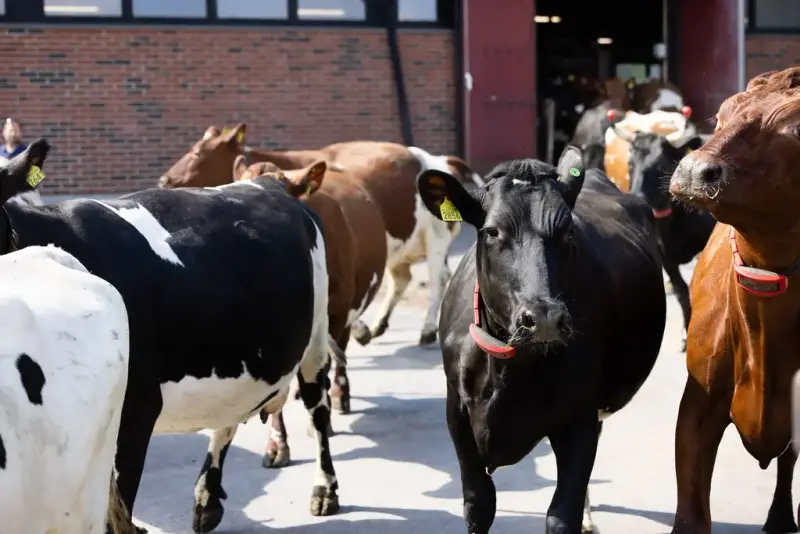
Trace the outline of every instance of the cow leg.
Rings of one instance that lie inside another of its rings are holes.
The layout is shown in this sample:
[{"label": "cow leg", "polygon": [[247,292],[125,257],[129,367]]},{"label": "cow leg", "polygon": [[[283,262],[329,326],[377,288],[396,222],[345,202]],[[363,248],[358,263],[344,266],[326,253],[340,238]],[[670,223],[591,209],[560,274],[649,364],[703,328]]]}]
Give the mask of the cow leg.
[{"label": "cow leg", "polygon": [[793,472],[798,456],[791,445],[778,459],[777,466],[777,479],[773,499],[762,531],[767,534],[785,534],[798,532],[798,527],[795,521],[793,508],[792,489]]},{"label": "cow leg", "polygon": [[673,292],[681,307],[684,320],[684,328],[682,334],[682,346],[681,351],[685,353],[687,342],[687,332],[691,315],[691,306],[690,301],[689,288],[682,276],[680,272],[678,264],[665,258],[663,262],[663,267],[669,278],[672,284]]},{"label": "cow leg", "polygon": [[281,409],[269,416],[270,424],[266,450],[262,460],[262,466],[266,468],[281,468],[289,465],[291,455],[288,443],[288,435]]},{"label": "cow leg", "polygon": [[675,437],[675,462],[677,485],[677,507],[672,534],[711,534],[710,498],[711,481],[718,448],[724,432],[730,421],[728,410],[730,403],[716,402],[690,374],[687,379],[679,409]]},{"label": "cow leg", "polygon": [[487,472],[486,467],[480,456],[468,415],[462,407],[457,392],[453,391],[452,387],[448,386],[446,408],[447,424],[459,463],[462,487],[464,517],[467,528],[467,534],[488,534],[494,520],[496,512],[496,490],[491,477]]},{"label": "cow leg", "polygon": [[[591,515],[591,506],[588,485],[585,498],[581,531],[582,534],[590,534],[595,532],[594,524]],[[598,421],[598,441],[602,431],[602,421]]]},{"label": "cow leg", "polygon": [[[347,363],[346,358],[343,357],[339,358],[334,358],[334,376],[330,392],[333,407],[343,414],[349,414],[351,397],[349,380],[346,367]],[[343,356],[350,337],[350,328],[346,327],[336,341],[337,349],[339,350]]]},{"label": "cow leg", "polygon": [[546,516],[546,534],[579,534],[584,531],[582,525],[588,497],[588,486],[595,460],[599,436],[599,429],[596,410],[592,410],[587,416],[577,419],[561,431],[550,435],[549,439],[556,458],[557,470],[557,485]]},{"label": "cow leg", "polygon": [[445,287],[451,275],[446,260],[451,240],[451,235],[447,223],[436,220],[428,228],[426,244],[427,263],[430,284],[429,305],[419,340],[419,346],[425,346],[435,343],[437,338],[438,322],[437,320]]},{"label": "cow leg", "polygon": [[298,375],[299,388],[302,400],[309,413],[314,429],[314,437],[317,443],[317,452],[314,485],[310,502],[310,511],[313,516],[330,516],[339,511],[338,484],[332,460],[328,435],[331,414],[327,383],[327,373],[329,369],[327,354],[327,331],[320,339],[313,341],[309,348],[310,354],[303,358]]},{"label": "cow leg", "polygon": [[363,345],[368,344],[371,340],[380,336],[385,332],[388,327],[389,318],[411,281],[410,263],[400,263],[386,268],[389,275],[389,285],[388,290],[380,306],[376,319],[370,327],[366,329],[361,321],[357,321],[353,326],[356,341]]},{"label": "cow leg", "polygon": [[196,482],[194,493],[194,507],[192,529],[199,534],[213,531],[221,522],[224,512],[221,500],[227,499],[227,495],[221,485],[223,464],[228,450],[237,430],[237,426],[214,431],[211,438],[206,458]]},{"label": "cow leg", "polygon": [[[160,387],[157,383],[153,384],[137,376],[134,371],[129,374],[128,386],[123,404],[115,458],[117,477],[116,481],[119,495],[129,514],[132,522],[134,502],[138,491],[152,433],[162,408],[162,401]],[[139,394],[150,402],[142,403],[132,397]],[[133,527],[142,534],[148,532],[140,527]],[[111,534],[111,527],[107,524],[106,533]]]}]

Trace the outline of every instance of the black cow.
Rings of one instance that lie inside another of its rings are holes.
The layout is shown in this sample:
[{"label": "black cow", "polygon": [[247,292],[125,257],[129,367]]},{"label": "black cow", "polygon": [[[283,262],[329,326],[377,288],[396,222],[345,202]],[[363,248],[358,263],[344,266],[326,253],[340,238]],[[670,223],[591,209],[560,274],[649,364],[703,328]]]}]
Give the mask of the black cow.
[{"label": "black cow", "polygon": [[668,182],[678,163],[689,151],[698,149],[704,142],[699,136],[694,136],[677,148],[664,137],[651,133],[638,132],[633,135],[621,129],[615,129],[616,134],[631,143],[629,157],[629,170],[631,193],[645,200],[652,209],[655,216],[663,267],[671,282],[674,294],[681,307],[685,325],[682,336],[682,351],[686,351],[686,334],[691,314],[691,307],[688,285],[680,273],[679,266],[690,262],[705,246],[715,225],[716,221],[709,212],[684,205],[674,199],[668,190]]},{"label": "black cow", "polygon": [[467,531],[471,534],[487,534],[494,519],[497,501],[491,474],[498,467],[519,462],[545,437],[549,437],[558,465],[557,486],[546,519],[548,534],[572,534],[592,531],[588,489],[603,418],[623,408],[639,390],[654,366],[665,329],[666,301],[652,212],[643,201],[620,191],[601,171],[583,169],[581,150],[569,146],[562,154],[557,168],[536,160],[509,161],[498,166],[486,177],[487,185],[468,194],[453,176],[429,169],[418,176],[418,190],[428,210],[444,219],[461,218],[478,230],[477,242],[468,250],[452,278],[443,300],[439,329],[447,387],[446,416],[460,466]]},{"label": "black cow", "polygon": [[331,515],[338,510],[337,484],[326,431],[330,418],[330,403],[326,388],[328,280],[321,223],[315,213],[287,194],[283,186],[268,178],[240,182],[216,188],[148,189],[108,201],[78,199],[38,207],[7,202],[23,186],[32,164],[42,165],[50,148],[46,140],[37,140],[0,171],[0,253],[34,245],[54,244],[75,256],[94,274],[113,284],[124,298],[130,321],[130,356],[128,388],[123,405],[116,457],[119,492],[129,511],[133,509],[151,434],[192,432],[207,428],[215,430],[195,488],[193,527],[196,532],[210,532],[222,521],[224,492],[221,483],[223,462],[238,425],[264,408],[275,409],[285,402],[293,376],[298,376],[302,398],[312,418],[318,447],[317,467],[311,501],[312,515]]}]

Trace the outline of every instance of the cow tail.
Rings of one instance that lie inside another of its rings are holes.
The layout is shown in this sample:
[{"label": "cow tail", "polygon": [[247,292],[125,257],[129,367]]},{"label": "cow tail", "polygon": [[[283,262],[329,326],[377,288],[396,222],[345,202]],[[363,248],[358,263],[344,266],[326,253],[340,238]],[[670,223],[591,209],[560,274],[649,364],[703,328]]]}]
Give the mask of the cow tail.
[{"label": "cow tail", "polygon": [[134,526],[129,512],[119,493],[117,482],[113,472],[110,478],[108,506],[108,522],[111,528],[112,534],[139,534],[138,529]]}]

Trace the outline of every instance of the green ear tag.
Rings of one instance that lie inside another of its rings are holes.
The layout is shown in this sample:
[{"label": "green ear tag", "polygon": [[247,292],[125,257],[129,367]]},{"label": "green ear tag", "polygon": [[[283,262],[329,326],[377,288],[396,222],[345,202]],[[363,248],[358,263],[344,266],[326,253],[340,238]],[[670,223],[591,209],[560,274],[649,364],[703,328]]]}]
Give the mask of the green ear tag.
[{"label": "green ear tag", "polygon": [[580,175],[581,174],[579,169],[572,167],[574,168],[570,168],[569,173],[571,175],[574,177],[579,177]]},{"label": "green ear tag", "polygon": [[450,222],[458,222],[463,221],[462,217],[459,211],[449,199],[445,197],[444,201],[440,204],[440,210],[441,216],[443,221]]},{"label": "green ear tag", "polygon": [[45,177],[45,175],[41,168],[35,165],[32,165],[28,173],[27,178],[27,183],[34,189]]}]

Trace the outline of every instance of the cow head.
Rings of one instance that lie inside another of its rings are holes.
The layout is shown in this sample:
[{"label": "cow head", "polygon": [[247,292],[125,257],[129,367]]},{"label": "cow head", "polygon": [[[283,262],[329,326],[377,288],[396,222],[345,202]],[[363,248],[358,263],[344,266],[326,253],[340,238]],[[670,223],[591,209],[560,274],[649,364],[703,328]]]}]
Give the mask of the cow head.
[{"label": "cow head", "polygon": [[233,174],[235,181],[266,177],[273,179],[283,185],[291,196],[304,200],[320,188],[327,169],[327,162],[319,161],[302,169],[283,171],[273,164],[266,162],[261,162],[253,164],[247,167],[244,156],[239,156],[235,159]]},{"label": "cow head", "polygon": [[718,221],[758,232],[790,231],[797,228],[797,211],[800,199],[800,66],[781,71],[765,73],[752,79],[744,91],[730,97],[722,103],[716,116],[717,123],[714,133],[702,147],[682,159],[670,181],[670,192],[681,200],[707,208]]},{"label": "cow head", "polygon": [[246,125],[241,123],[232,128],[221,131],[211,125],[200,140],[194,144],[190,151],[181,158],[159,179],[158,186],[162,188],[191,187],[203,187],[223,185],[232,181],[230,172],[236,156],[242,153],[245,149],[244,141],[246,133]]},{"label": "cow head", "polygon": [[441,220],[463,220],[478,229],[476,248],[477,276],[483,300],[494,329],[505,334],[518,344],[565,343],[570,330],[571,318],[565,301],[576,244],[576,226],[573,222],[572,210],[582,186],[585,172],[581,151],[571,145],[563,152],[557,168],[537,160],[515,160],[498,165],[486,177],[487,185],[470,193],[450,174],[431,169],[420,173],[417,184],[420,195],[427,209]]},{"label": "cow head", "polygon": [[36,189],[44,176],[42,168],[51,147],[46,139],[41,138],[29,144],[27,149],[7,162],[5,166],[0,167],[0,205],[19,194]]},{"label": "cow head", "polygon": [[655,133],[637,132],[630,139],[629,166],[630,192],[646,201],[657,217],[669,215],[672,199],[668,189],[669,177],[683,156],[699,148],[702,144],[702,140],[696,136],[691,138],[683,144],[676,147],[663,136]]}]

